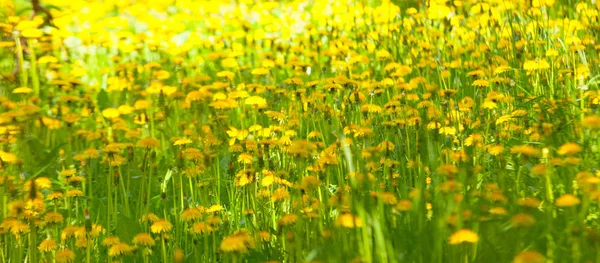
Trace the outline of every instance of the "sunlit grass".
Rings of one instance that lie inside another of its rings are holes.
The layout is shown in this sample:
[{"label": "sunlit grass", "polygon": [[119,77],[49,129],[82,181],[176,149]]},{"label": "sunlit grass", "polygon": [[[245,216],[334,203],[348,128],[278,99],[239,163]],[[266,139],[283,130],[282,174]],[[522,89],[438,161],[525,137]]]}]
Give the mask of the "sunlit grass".
[{"label": "sunlit grass", "polygon": [[35,17],[28,1],[1,1],[0,100],[0,262],[495,262],[592,262],[600,260],[599,203],[600,123],[598,81],[598,5],[591,2],[558,1],[497,1],[353,2],[322,1],[198,3],[194,1],[45,1]]}]

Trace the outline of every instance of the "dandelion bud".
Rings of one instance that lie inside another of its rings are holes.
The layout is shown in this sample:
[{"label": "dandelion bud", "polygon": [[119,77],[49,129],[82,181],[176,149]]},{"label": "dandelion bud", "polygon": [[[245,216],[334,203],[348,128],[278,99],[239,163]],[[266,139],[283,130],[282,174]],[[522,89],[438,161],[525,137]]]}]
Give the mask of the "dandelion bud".
[{"label": "dandelion bud", "polygon": [[128,146],[128,161],[131,162],[133,161],[134,157],[134,150],[133,146]]},{"label": "dandelion bud", "polygon": [[90,232],[92,228],[89,212],[90,211],[86,208],[84,211],[85,226],[86,232]]},{"label": "dandelion bud", "polygon": [[174,262],[178,263],[183,262],[184,258],[184,251],[180,248],[179,248],[175,250],[173,257]]},{"label": "dandelion bud", "polygon": [[159,107],[161,107],[162,108],[165,104],[165,95],[163,90],[161,88],[159,95]]},{"label": "dandelion bud", "polygon": [[543,148],[542,151],[542,158],[547,159],[549,154],[549,149],[547,148]]},{"label": "dandelion bud", "polygon": [[31,181],[29,190],[28,195],[29,193],[29,198],[30,200],[34,200],[37,196],[37,191],[35,179]]}]

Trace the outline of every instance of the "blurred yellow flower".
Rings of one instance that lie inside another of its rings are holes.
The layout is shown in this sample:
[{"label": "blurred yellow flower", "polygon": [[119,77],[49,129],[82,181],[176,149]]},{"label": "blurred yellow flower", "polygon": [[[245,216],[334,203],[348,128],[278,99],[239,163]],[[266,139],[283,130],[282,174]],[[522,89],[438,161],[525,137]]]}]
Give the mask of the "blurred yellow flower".
[{"label": "blurred yellow flower", "polygon": [[118,109],[112,108],[107,108],[102,111],[102,114],[105,118],[112,119],[118,118],[120,115],[120,111],[119,113]]},{"label": "blurred yellow flower", "polygon": [[565,194],[556,199],[555,204],[558,207],[571,207],[579,204],[580,203],[580,199],[575,196],[571,194]]},{"label": "blurred yellow flower", "polygon": [[476,233],[469,229],[460,229],[452,234],[449,238],[449,244],[454,245],[460,244],[463,243],[475,243],[479,241],[479,237]]}]

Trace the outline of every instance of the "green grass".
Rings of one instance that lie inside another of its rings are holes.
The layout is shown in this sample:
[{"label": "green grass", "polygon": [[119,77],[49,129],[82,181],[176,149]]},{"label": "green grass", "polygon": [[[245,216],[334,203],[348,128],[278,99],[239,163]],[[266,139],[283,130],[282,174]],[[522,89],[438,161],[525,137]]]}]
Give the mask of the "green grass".
[{"label": "green grass", "polygon": [[1,83],[5,96],[0,99],[0,192],[0,262],[483,262],[592,262],[600,260],[598,236],[599,97],[597,78],[598,53],[594,30],[598,27],[598,8],[590,4],[568,5],[562,2],[538,8],[525,0],[497,3],[453,2],[340,3],[320,1],[273,3],[195,3],[191,1],[166,1],[131,4],[120,2],[55,1],[43,5],[53,13],[53,25],[32,23],[27,14],[27,1],[2,11]]}]

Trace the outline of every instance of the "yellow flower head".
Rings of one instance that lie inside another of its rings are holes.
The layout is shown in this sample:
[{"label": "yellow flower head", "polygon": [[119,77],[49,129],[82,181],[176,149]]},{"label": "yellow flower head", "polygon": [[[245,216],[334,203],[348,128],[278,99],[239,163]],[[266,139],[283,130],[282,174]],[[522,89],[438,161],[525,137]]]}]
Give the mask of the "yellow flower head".
[{"label": "yellow flower head", "polygon": [[479,237],[476,233],[469,229],[460,229],[452,234],[449,238],[449,244],[455,245],[463,243],[474,243],[478,242],[479,238]]},{"label": "yellow flower head", "polygon": [[582,147],[579,144],[575,143],[566,143],[559,147],[558,152],[559,155],[573,155],[578,153],[582,151]]},{"label": "yellow flower head", "polygon": [[363,226],[362,220],[359,217],[349,213],[344,213],[338,217],[336,221],[336,225],[341,226],[345,228],[355,228],[355,227],[359,228]]},{"label": "yellow flower head", "polygon": [[171,231],[173,226],[170,222],[164,219],[160,219],[156,221],[151,225],[151,232],[157,234],[162,234]]},{"label": "yellow flower head", "polygon": [[141,234],[137,234],[133,239],[133,244],[139,246],[150,247],[154,246],[155,242],[155,241],[150,234],[146,233],[139,233]]},{"label": "yellow flower head", "polygon": [[571,194],[565,194],[556,199],[555,204],[558,207],[571,207],[579,204],[580,203],[580,199],[575,196]]}]

